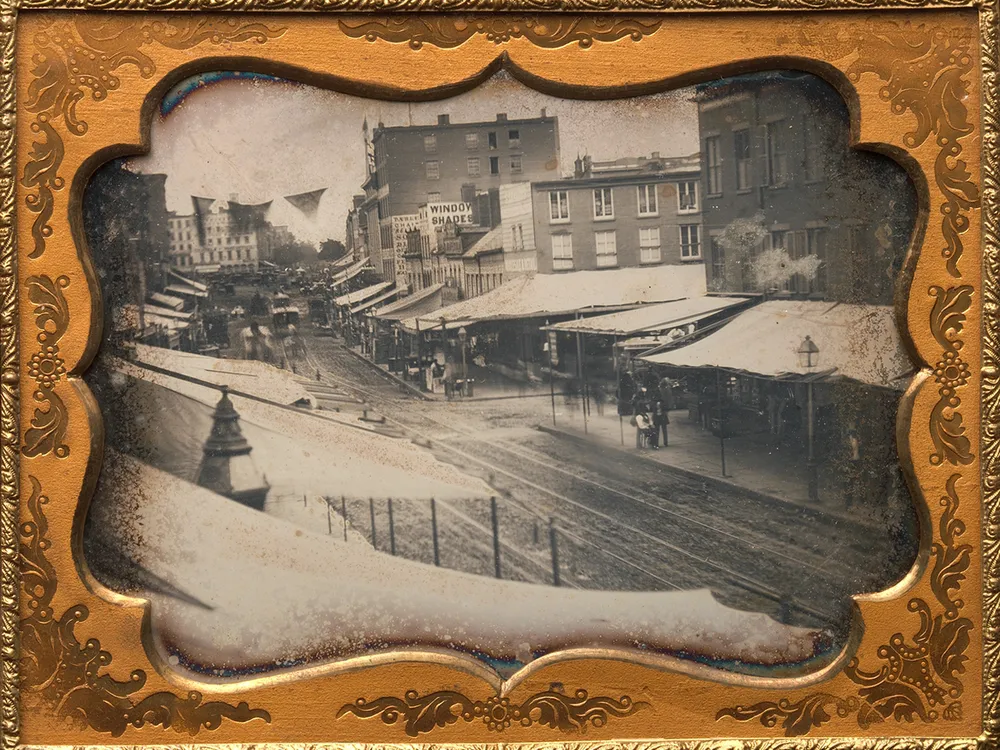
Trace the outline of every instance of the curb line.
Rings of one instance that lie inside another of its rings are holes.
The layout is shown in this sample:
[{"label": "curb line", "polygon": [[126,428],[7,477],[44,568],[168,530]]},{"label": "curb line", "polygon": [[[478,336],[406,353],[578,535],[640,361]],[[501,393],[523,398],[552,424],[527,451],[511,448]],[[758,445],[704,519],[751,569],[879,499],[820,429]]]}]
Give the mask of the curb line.
[{"label": "curb line", "polygon": [[[718,477],[706,475],[693,470],[659,461],[652,461],[667,470],[688,478],[714,484],[722,489],[739,491],[762,502],[798,508],[831,518],[867,528],[872,526],[854,518],[825,509],[805,504],[749,488],[734,482]],[[591,445],[596,444],[581,435],[555,427],[540,424],[535,426],[536,430],[558,437],[580,442],[585,442]],[[601,446],[629,455],[636,455],[625,448],[601,441]]]}]

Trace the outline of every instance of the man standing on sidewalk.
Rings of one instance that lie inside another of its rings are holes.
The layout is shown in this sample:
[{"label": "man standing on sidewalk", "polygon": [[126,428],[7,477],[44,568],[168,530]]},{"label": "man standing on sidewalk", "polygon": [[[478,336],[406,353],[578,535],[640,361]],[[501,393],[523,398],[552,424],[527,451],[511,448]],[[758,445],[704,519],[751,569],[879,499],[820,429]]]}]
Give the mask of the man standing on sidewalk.
[{"label": "man standing on sidewalk", "polygon": [[652,414],[653,448],[658,448],[659,440],[659,435],[662,430],[663,437],[663,446],[666,447],[668,443],[668,430],[669,418],[665,398],[661,395],[654,397],[652,408]]}]

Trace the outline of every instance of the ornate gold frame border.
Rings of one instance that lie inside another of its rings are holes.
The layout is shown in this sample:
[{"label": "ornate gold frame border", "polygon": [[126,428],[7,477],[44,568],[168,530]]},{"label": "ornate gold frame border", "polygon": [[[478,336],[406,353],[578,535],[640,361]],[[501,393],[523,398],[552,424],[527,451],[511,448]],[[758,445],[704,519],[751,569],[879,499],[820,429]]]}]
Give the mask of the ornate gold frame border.
[{"label": "ornate gold frame border", "polygon": [[[984,271],[982,399],[983,407],[982,445],[984,505],[983,550],[984,562],[984,733],[978,742],[993,745],[1000,729],[1000,477],[1000,239],[997,210],[1000,133],[997,9],[996,3],[932,3],[919,0],[836,0],[828,3],[806,0],[768,0],[760,3],[723,0],[633,1],[582,8],[579,0],[563,0],[559,10],[647,8],[661,10],[714,9],[743,9],[862,8],[868,10],[927,7],[972,7],[978,11],[982,62],[983,134],[982,178]],[[0,0],[0,40],[3,49],[0,65],[0,134],[0,268],[2,372],[0,414],[3,446],[0,455],[3,512],[0,539],[3,554],[0,587],[3,609],[2,655],[3,687],[0,717],[5,748],[18,745],[18,645],[19,529],[17,390],[18,381],[16,263],[13,232],[15,211],[14,132],[14,25],[18,8],[161,10],[165,9],[244,10],[306,9],[311,10],[356,10],[393,5],[408,9],[447,10],[483,7],[480,2],[464,0],[408,4],[406,0],[343,0],[339,3],[307,2],[271,3],[250,0],[146,3],[118,0],[84,6],[69,0],[47,0],[43,2]],[[947,353],[954,343],[949,331],[957,334],[962,326],[946,319],[957,311],[960,316],[969,305],[940,290],[940,342]],[[746,719],[777,711],[779,719],[799,710],[779,703],[765,706],[735,707],[730,715],[749,712]],[[835,711],[853,710],[838,697],[822,694],[803,710],[807,713],[831,705]],[[965,450],[951,442],[946,429],[942,445],[935,441],[940,463],[948,452],[957,451],[947,462],[962,463]],[[971,746],[976,740],[950,740],[904,741],[926,747]],[[708,746],[708,742],[641,743],[646,747],[670,749]],[[538,0],[517,0],[504,4],[504,9],[529,10],[538,7]],[[772,740],[742,742],[746,747],[770,747],[785,743]],[[797,741],[803,747],[833,746],[834,740]],[[852,742],[860,747],[882,747],[888,740]],[[599,747],[636,748],[640,743],[601,743]],[[43,285],[50,295],[58,296],[57,286]],[[530,35],[523,20],[517,34]],[[949,510],[942,521],[942,539],[950,536],[944,530]],[[948,587],[940,601],[948,609]],[[948,407],[948,394],[941,393],[944,408]],[[477,28],[472,33],[491,33],[491,29]],[[418,37],[410,36],[411,46],[420,44]],[[957,502],[950,482],[948,497]],[[32,494],[40,502],[41,494],[36,486]],[[443,41],[459,45],[464,39]],[[495,3],[484,9],[499,9]]]}]

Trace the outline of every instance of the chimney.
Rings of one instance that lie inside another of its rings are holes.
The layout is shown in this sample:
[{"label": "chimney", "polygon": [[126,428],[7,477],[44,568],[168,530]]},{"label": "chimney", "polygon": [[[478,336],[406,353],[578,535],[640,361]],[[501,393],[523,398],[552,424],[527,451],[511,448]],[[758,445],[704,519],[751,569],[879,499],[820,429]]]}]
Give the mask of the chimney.
[{"label": "chimney", "polygon": [[262,510],[270,487],[265,478],[259,473],[250,456],[252,449],[242,433],[239,423],[239,416],[228,396],[228,387],[222,386],[222,395],[214,411],[211,432],[203,448],[203,457],[198,471],[196,483],[200,486],[227,497],[257,510]]},{"label": "chimney", "polygon": [[575,161],[574,177],[578,178],[582,178],[584,175],[584,163],[582,158],[578,154]]},{"label": "chimney", "polygon": [[585,176],[590,176],[592,171],[592,157],[589,155],[585,155],[583,158],[583,172]]},{"label": "chimney", "polygon": [[507,114],[505,113],[498,113],[496,118],[497,122],[506,122],[507,120]]},{"label": "chimney", "polygon": [[547,116],[547,108],[543,107],[540,114],[541,118],[546,118]]},{"label": "chimney", "polygon": [[450,125],[450,115],[446,114],[439,114],[437,120],[437,125]]},{"label": "chimney", "polygon": [[653,159],[660,159],[661,156],[659,151],[653,151],[650,158]]}]

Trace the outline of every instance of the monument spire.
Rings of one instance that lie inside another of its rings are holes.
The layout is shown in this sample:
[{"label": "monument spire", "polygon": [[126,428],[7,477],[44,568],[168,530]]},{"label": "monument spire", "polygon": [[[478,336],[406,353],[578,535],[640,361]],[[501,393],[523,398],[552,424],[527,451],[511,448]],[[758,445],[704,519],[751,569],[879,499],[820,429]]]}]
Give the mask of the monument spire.
[{"label": "monument spire", "polygon": [[221,386],[222,395],[214,410],[211,432],[203,448],[203,456],[197,475],[197,484],[257,510],[262,511],[270,486],[257,469],[251,457],[252,448],[242,433],[238,414],[229,398],[227,386]]}]

